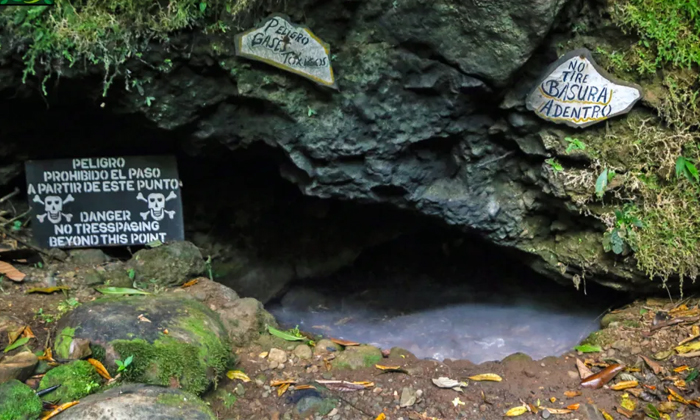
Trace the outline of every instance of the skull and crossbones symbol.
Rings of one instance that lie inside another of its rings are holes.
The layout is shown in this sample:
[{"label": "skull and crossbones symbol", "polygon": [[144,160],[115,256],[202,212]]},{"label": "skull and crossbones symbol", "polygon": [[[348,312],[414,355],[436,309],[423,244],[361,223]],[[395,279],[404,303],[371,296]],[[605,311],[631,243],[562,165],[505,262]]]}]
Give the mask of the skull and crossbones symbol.
[{"label": "skull and crossbones symbol", "polygon": [[64,200],[58,196],[46,196],[42,202],[41,198],[37,195],[34,196],[33,201],[44,205],[45,214],[38,214],[37,217],[40,223],[43,223],[45,218],[50,222],[55,224],[61,222],[63,218],[70,223],[73,216],[70,214],[63,213],[63,206],[68,203],[75,201],[72,195],[69,194]]},{"label": "skull and crossbones symbol", "polygon": [[176,211],[169,211],[165,209],[165,202],[178,198],[172,190],[167,197],[163,194],[159,193],[150,193],[146,199],[140,191],[136,199],[146,202],[148,205],[149,211],[139,213],[144,220],[146,220],[150,214],[154,221],[158,221],[163,220],[166,214],[173,220]]}]

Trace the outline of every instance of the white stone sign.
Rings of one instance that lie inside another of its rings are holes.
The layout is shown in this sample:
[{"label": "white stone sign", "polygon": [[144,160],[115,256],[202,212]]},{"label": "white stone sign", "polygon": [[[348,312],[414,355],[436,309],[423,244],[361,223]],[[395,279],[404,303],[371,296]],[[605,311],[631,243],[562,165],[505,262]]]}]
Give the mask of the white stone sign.
[{"label": "white stone sign", "polygon": [[310,79],[322,85],[337,89],[335,78],[331,64],[330,47],[309,30],[308,28],[291,23],[288,17],[277,14],[271,16],[258,27],[237,35],[235,39],[236,55],[263,62]]},{"label": "white stone sign", "polygon": [[551,66],[527,98],[527,108],[535,112],[539,117],[552,122],[565,124],[574,127],[583,128],[628,112],[642,97],[642,91],[639,86],[614,79],[595,63],[589,50],[581,49],[568,53]]}]

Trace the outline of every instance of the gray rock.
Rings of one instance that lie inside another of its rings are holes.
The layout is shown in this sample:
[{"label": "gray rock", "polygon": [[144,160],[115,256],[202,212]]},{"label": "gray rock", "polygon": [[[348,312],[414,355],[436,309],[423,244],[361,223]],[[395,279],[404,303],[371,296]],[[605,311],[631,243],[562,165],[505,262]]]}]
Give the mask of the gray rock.
[{"label": "gray rock", "polygon": [[281,363],[285,363],[287,360],[287,355],[285,351],[276,348],[272,348],[269,352],[268,359],[271,362],[275,362],[279,364]]},{"label": "gray rock", "polygon": [[416,403],[418,398],[416,390],[411,387],[403,387],[401,394],[399,404],[401,408],[411,407]]},{"label": "gray rock", "polygon": [[301,344],[296,347],[293,352],[294,355],[303,360],[307,360],[312,358],[312,356],[313,356],[311,347],[305,344]]},{"label": "gray rock", "polygon": [[199,249],[191,243],[183,241],[173,243],[150,249],[139,250],[128,263],[127,267],[134,270],[136,281],[148,281],[155,280],[158,284],[166,286],[179,286],[203,273],[205,269],[205,264]]},{"label": "gray rock", "polygon": [[7,356],[0,360],[0,384],[7,382],[13,379],[24,381],[31,376],[38,362],[38,357],[31,352],[26,351],[12,356]]},{"label": "gray rock", "polygon": [[81,420],[85,419],[98,420],[113,420],[118,419],[141,420],[215,420],[216,416],[211,411],[206,404],[194,395],[176,389],[142,385],[138,384],[127,384],[110,390],[81,399],[79,404],[54,417],[59,420]]},{"label": "gray rock", "polygon": [[68,251],[70,258],[71,262],[79,265],[86,266],[95,266],[100,265],[108,261],[108,257],[102,250],[98,249],[75,249]]},{"label": "gray rock", "polygon": [[580,412],[583,417],[583,420],[605,420],[603,416],[595,405],[589,404],[582,404]]}]

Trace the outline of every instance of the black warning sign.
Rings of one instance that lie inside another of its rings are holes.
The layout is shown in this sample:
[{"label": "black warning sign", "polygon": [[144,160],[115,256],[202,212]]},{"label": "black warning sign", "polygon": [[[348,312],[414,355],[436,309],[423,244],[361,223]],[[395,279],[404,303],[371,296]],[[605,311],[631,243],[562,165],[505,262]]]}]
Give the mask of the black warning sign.
[{"label": "black warning sign", "polygon": [[26,162],[27,192],[33,216],[32,225],[35,239],[40,246],[52,248],[76,248],[110,246],[142,245],[155,241],[167,242],[184,239],[184,228],[177,163],[173,156],[130,156],[123,157],[85,158],[33,161]]}]

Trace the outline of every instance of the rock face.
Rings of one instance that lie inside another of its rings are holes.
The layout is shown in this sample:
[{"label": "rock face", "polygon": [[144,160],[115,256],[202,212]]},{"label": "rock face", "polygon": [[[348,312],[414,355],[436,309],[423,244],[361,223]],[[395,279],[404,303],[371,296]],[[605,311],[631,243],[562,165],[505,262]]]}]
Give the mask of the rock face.
[{"label": "rock face", "polygon": [[65,359],[73,341],[77,339],[89,339],[96,357],[102,355],[102,362],[111,373],[116,373],[116,360],[124,360],[133,355],[132,365],[121,374],[128,380],[145,384],[168,385],[175,382],[184,389],[194,393],[202,393],[224,372],[229,362],[230,348],[227,333],[218,316],[210,309],[186,296],[163,295],[154,296],[99,299],[82,305],[62,317],[57,326],[55,354]]},{"label": "rock face", "polygon": [[199,249],[191,243],[183,241],[161,246],[151,249],[145,249],[137,252],[128,264],[129,268],[134,270],[134,280],[147,282],[153,280],[164,286],[177,286],[205,272],[205,264]]},{"label": "rock face", "polygon": [[[269,66],[235,57],[232,33],[174,34],[168,43],[153,43],[141,58],[127,63],[131,83],[148,80],[143,86],[110,96],[96,113],[132,117],[135,125],[155,128],[135,134],[124,129],[113,136],[125,145],[120,149],[106,141],[96,145],[81,138],[50,146],[68,154],[75,146],[89,143],[93,154],[115,151],[159,150],[162,144],[192,156],[205,156],[215,165],[229,165],[229,156],[258,143],[273,147],[279,173],[308,196],[384,204],[424,215],[481,236],[497,244],[527,253],[524,257],[533,268],[567,283],[585,273],[592,280],[617,288],[655,287],[626,261],[617,261],[601,249],[603,223],[580,216],[578,209],[564,203],[563,186],[551,181],[551,169],[543,160],[565,148],[566,133],[541,121],[525,109],[524,98],[542,71],[556,58],[553,29],[563,33],[573,26],[567,19],[580,11],[581,3],[567,0],[440,0],[429,2],[418,0],[333,0],[280,5],[270,11],[287,13],[297,23],[305,24],[332,47],[332,59],[340,91],[329,92],[311,82]],[[296,257],[291,261],[255,252],[235,253],[230,265],[237,267],[225,282],[236,290],[266,301],[293,279],[330,271],[351,262],[361,250],[363,246],[333,247],[319,258]],[[179,284],[203,270],[196,252],[188,248],[161,248],[140,252],[155,257],[134,266],[139,281],[162,277],[164,284]],[[0,151],[12,164],[0,166],[9,174],[16,161],[35,156],[45,136],[33,135],[35,121],[13,122],[19,113],[2,116],[12,122],[13,138],[24,138],[22,144],[9,144]],[[193,258],[186,268],[159,266],[159,255],[178,249]],[[23,68],[3,68],[0,94],[13,95]],[[92,73],[74,68],[61,80],[80,80]],[[212,195],[235,195],[237,191],[218,188],[203,199],[214,202]],[[101,84],[87,85],[89,98],[102,93]],[[228,217],[223,225],[242,220],[236,213],[205,217]],[[3,58],[12,63],[12,48],[2,49]],[[171,139],[181,140],[182,150]]]},{"label": "rock face", "polygon": [[16,355],[3,358],[0,362],[0,384],[7,382],[13,379],[24,381],[31,376],[38,362],[37,356],[30,352],[23,352]]},{"label": "rock face", "polygon": [[143,420],[213,420],[217,418],[206,405],[194,395],[174,389],[136,384],[128,384],[82,399],[79,404],[55,417],[60,420],[83,419],[105,420],[118,419]]}]

